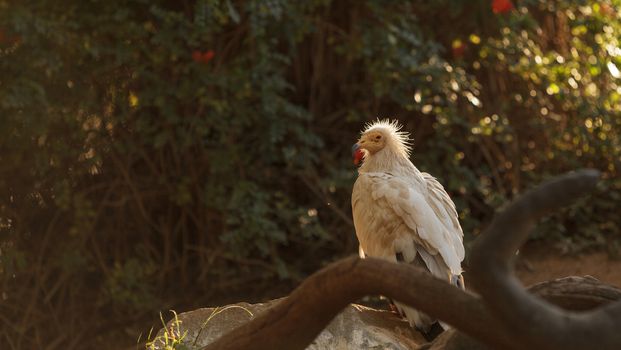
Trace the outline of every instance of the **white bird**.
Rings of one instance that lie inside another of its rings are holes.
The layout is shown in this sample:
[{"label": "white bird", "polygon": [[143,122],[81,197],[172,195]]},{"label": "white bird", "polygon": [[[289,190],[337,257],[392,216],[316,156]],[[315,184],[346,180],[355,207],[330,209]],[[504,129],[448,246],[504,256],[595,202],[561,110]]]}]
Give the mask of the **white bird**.
[{"label": "white bird", "polygon": [[[410,141],[407,133],[400,131],[401,127],[396,121],[379,120],[366,126],[357,143],[353,146],[354,162],[358,163],[362,157],[363,163],[359,169],[359,175],[353,187],[352,200],[353,218],[361,256],[368,256],[399,262],[417,264],[429,270],[431,274],[463,289],[464,285],[461,266],[461,262],[464,258],[463,234],[454,203],[439,182],[429,174],[418,170],[409,159],[410,151]],[[436,320],[414,309],[395,302],[397,308],[410,324],[427,333]]]}]

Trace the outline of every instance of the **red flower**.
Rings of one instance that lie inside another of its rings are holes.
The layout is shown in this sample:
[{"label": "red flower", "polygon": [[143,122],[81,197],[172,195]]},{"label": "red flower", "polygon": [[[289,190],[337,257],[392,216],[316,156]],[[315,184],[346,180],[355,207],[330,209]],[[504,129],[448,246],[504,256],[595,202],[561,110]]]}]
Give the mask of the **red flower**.
[{"label": "red flower", "polygon": [[203,61],[206,63],[210,61],[215,55],[214,51],[210,50],[203,54]]},{"label": "red flower", "polygon": [[21,37],[8,34],[6,32],[3,28],[0,28],[0,44],[13,45],[20,42],[21,41]]},{"label": "red flower", "polygon": [[493,13],[497,14],[506,13],[512,10],[514,7],[513,3],[509,0],[493,0],[492,3],[492,9]]},{"label": "red flower", "polygon": [[213,50],[209,50],[204,52],[198,51],[200,50],[196,50],[192,52],[192,58],[194,62],[206,64],[211,60],[212,60],[215,55],[215,53]]}]

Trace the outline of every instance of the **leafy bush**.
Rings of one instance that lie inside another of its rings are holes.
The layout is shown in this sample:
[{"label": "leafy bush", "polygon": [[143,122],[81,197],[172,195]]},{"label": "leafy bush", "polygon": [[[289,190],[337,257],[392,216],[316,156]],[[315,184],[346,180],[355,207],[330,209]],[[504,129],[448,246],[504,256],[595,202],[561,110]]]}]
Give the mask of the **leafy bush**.
[{"label": "leafy bush", "polygon": [[563,248],[572,250],[618,242],[620,220],[613,210],[620,195],[619,166],[620,50],[619,2],[522,0],[512,9],[492,12],[491,0],[447,0],[430,2],[247,0],[205,0],[173,2],[136,0],[124,3],[81,1],[0,2],[0,285],[4,302],[0,304],[0,341],[12,348],[39,348],[53,339],[63,348],[73,348],[124,320],[127,324],[172,305],[209,304],[211,296],[229,294],[257,282],[278,278],[295,282],[326,261],[355,251],[356,243],[350,216],[349,196],[355,173],[349,157],[350,148],[364,122],[380,117],[398,117],[415,139],[414,163],[439,177],[457,204],[468,241],[480,232],[496,208],[519,192],[552,175],[580,167],[597,167],[606,174],[599,194],[541,224],[538,237],[553,233]]}]

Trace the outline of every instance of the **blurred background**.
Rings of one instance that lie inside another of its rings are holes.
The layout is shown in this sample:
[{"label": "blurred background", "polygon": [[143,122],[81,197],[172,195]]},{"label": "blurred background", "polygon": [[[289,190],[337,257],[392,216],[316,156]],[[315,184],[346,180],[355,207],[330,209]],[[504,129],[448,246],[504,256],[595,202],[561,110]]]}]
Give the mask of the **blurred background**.
[{"label": "blurred background", "polygon": [[358,252],[351,216],[350,195],[356,172],[349,150],[366,122],[383,117],[398,118],[414,139],[413,163],[438,177],[457,205],[468,245],[484,229],[496,209],[522,191],[554,175],[585,166],[602,170],[605,176],[596,194],[540,223],[532,239],[541,252],[570,257],[594,251],[607,255],[602,265],[619,254],[621,130],[621,1],[465,0],[412,1],[344,0],[17,1],[0,0],[0,342],[2,349],[132,349],[161,326],[160,317],[171,319],[168,310],[181,311],[239,301],[259,301],[285,295],[308,274],[337,259]]}]

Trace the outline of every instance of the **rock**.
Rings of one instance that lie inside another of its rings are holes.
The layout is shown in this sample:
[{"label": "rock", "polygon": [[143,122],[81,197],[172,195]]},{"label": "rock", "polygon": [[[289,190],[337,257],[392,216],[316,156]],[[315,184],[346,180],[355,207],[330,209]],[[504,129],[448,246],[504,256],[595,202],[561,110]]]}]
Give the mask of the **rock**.
[{"label": "rock", "polygon": [[[427,342],[420,332],[412,329],[407,322],[392,312],[374,309],[355,304],[350,304],[331,322],[307,349],[312,350],[362,350],[366,349],[407,350],[416,349]],[[164,350],[166,345],[175,342],[185,345],[185,349],[191,350],[198,349],[212,342],[225,333],[246,322],[275,304],[279,300],[275,300],[265,303],[255,304],[241,303],[215,308],[203,308],[180,314],[167,324],[168,333],[166,337],[164,328],[160,331],[153,342],[153,349]]]},{"label": "rock", "polygon": [[[350,304],[331,322],[307,349],[312,350],[386,349],[391,350],[481,350],[489,349],[466,335],[451,329],[439,335],[431,344],[426,342],[422,334],[410,328],[408,323],[394,313],[354,304]],[[195,350],[209,344],[224,334],[250,320],[277,303],[280,299],[261,304],[240,303],[216,308],[205,308],[180,314],[167,324],[168,333],[162,328],[149,349],[158,349]],[[621,289],[602,283],[591,277],[577,277],[573,276],[540,283],[530,287],[529,291],[556,305],[569,310],[588,310],[621,298]],[[177,345],[167,349],[166,345]]]}]

